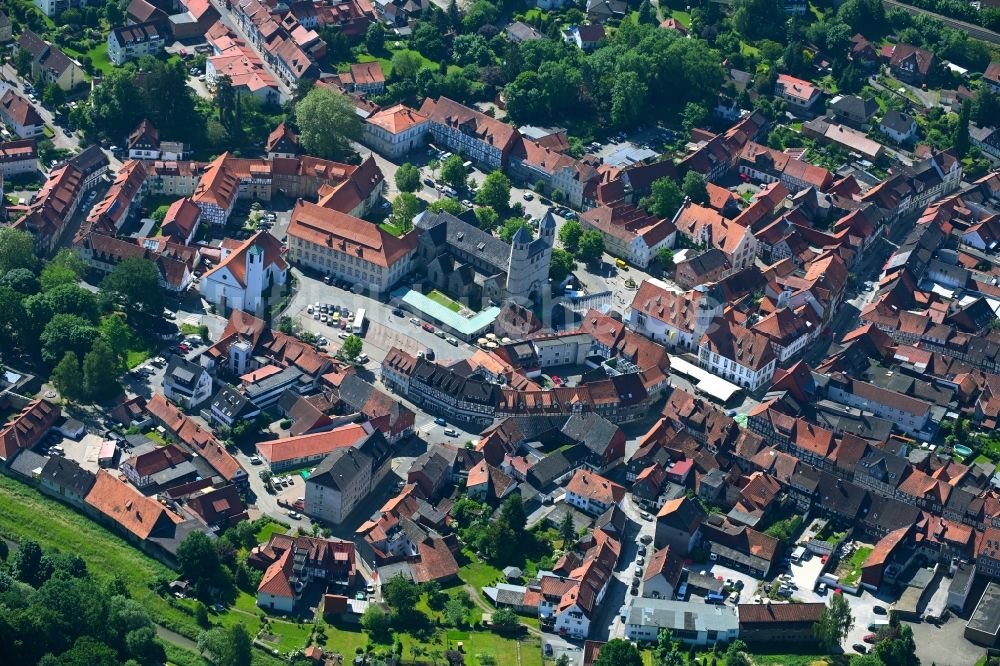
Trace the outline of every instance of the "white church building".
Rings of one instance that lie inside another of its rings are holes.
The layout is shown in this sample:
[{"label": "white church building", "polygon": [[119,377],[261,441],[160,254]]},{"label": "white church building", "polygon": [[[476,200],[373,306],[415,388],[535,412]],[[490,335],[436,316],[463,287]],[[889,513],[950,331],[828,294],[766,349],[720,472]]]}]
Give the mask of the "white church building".
[{"label": "white church building", "polygon": [[242,243],[233,242],[228,239],[221,247],[221,257],[219,263],[202,277],[200,287],[201,296],[215,307],[221,315],[236,309],[259,316],[264,312],[269,294],[281,294],[287,281],[288,265],[282,255],[282,248],[278,240],[266,231],[260,231]]}]

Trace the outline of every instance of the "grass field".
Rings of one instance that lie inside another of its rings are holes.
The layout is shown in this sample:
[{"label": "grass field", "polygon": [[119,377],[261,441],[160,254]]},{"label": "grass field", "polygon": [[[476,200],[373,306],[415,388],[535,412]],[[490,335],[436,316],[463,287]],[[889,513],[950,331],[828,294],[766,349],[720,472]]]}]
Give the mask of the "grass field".
[{"label": "grass field", "polygon": [[167,439],[165,437],[155,430],[151,430],[143,434],[144,436],[153,441],[159,445],[164,446],[168,443]]},{"label": "grass field", "polygon": [[859,547],[852,555],[849,559],[840,563],[838,567],[838,573],[841,571],[846,572],[840,575],[840,579],[844,584],[854,586],[860,579],[862,565],[874,549],[870,547]]},{"label": "grass field", "polygon": [[114,64],[109,60],[107,51],[108,47],[106,41],[101,41],[99,45],[87,52],[87,54],[91,59],[93,68],[105,75],[109,74],[114,68]]},{"label": "grass field", "polygon": [[134,368],[144,362],[150,357],[150,353],[146,350],[128,350],[126,358],[126,363],[129,369]]},{"label": "grass field", "polygon": [[37,491],[7,476],[0,476],[0,535],[13,541],[36,540],[44,550],[55,549],[76,554],[84,559],[89,569],[98,580],[107,580],[116,574],[122,577],[134,598],[145,606],[157,622],[185,636],[196,637],[199,630],[192,616],[170,604],[167,600],[155,594],[147,585],[162,576],[173,578],[177,575],[166,566],[140,552],[122,539],[88,518],[44,496]]},{"label": "grass field", "polygon": [[257,532],[256,536],[258,543],[266,543],[274,533],[284,534],[288,532],[288,528],[275,522],[270,522],[265,525]]},{"label": "grass field", "polygon": [[461,567],[459,573],[459,577],[466,583],[478,590],[485,586],[489,586],[502,577],[502,572],[498,569],[486,563],[475,560],[474,556],[469,558],[470,561]]},{"label": "grass field", "polygon": [[378,226],[388,233],[394,235],[392,236],[401,237],[405,233],[402,228],[392,223],[387,220],[380,222]]},{"label": "grass field", "polygon": [[265,641],[283,653],[305,648],[314,628],[311,623],[300,625],[288,622],[276,621],[271,621],[270,628],[265,630],[265,634],[271,635],[277,638],[278,642]]},{"label": "grass field", "polygon": [[433,290],[426,296],[431,300],[443,306],[456,313],[460,312],[462,308],[461,304],[453,300],[443,293],[437,290]]},{"label": "grass field", "polygon": [[680,10],[672,10],[670,14],[672,18],[673,18],[685,26],[685,27],[690,28],[691,24],[691,17],[690,13]]}]

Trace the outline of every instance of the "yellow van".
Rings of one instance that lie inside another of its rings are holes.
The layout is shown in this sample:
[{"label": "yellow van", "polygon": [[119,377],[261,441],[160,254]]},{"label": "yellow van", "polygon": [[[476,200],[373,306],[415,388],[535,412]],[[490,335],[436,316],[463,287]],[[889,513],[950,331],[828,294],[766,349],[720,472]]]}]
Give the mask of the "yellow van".
[{"label": "yellow van", "polygon": [[624,270],[628,270],[628,266],[626,262],[620,258],[615,260],[615,264],[619,269]]}]

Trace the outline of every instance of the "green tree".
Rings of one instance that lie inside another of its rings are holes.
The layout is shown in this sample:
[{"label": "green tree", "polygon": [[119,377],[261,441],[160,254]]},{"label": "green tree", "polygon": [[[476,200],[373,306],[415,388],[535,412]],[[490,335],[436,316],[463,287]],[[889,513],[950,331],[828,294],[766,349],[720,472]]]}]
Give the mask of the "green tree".
[{"label": "green tree", "polygon": [[445,160],[441,165],[441,169],[440,179],[457,190],[462,189],[465,185],[465,181],[467,173],[462,157],[459,155],[452,155]]},{"label": "green tree", "polygon": [[85,355],[82,363],[84,392],[87,396],[97,399],[109,397],[118,390],[117,376],[120,362],[104,339],[99,337],[94,342],[91,351]]},{"label": "green tree", "polygon": [[657,25],[659,22],[657,18],[656,8],[654,8],[649,0],[643,0],[640,5],[638,13],[638,21],[642,24]]},{"label": "green tree", "polygon": [[504,221],[499,230],[498,234],[506,243],[511,243],[514,236],[521,228],[527,229],[529,235],[533,235],[531,228],[527,221],[522,218],[516,217],[512,217]]},{"label": "green tree", "polygon": [[444,617],[447,623],[454,627],[458,627],[465,623],[467,612],[465,607],[459,599],[452,599],[445,603],[444,610]]},{"label": "green tree", "polygon": [[969,123],[970,123],[971,105],[969,101],[965,101],[962,105],[956,130],[954,141],[954,148],[956,155],[960,158],[964,158],[968,153],[970,146]]},{"label": "green tree", "polygon": [[451,198],[446,197],[430,202],[427,207],[428,211],[436,213],[444,212],[457,216],[462,214],[465,209],[457,200]]},{"label": "green tree", "polygon": [[25,49],[18,49],[14,55],[13,64],[18,74],[23,77],[30,77],[32,68],[33,59],[31,53]]},{"label": "green tree", "polygon": [[494,231],[497,227],[499,223],[499,215],[496,210],[490,207],[477,207],[475,213],[479,228],[485,231],[490,232]]},{"label": "green tree", "polygon": [[569,252],[560,248],[554,248],[551,253],[550,268],[549,276],[557,286],[577,268],[577,264],[572,254]]},{"label": "green tree", "polygon": [[503,504],[501,510],[501,518],[515,533],[519,540],[523,535],[527,520],[527,516],[525,510],[523,501],[519,492],[515,492],[508,497]]},{"label": "green tree", "polygon": [[391,76],[392,80],[410,80],[415,78],[422,66],[422,61],[419,55],[407,50],[399,51],[394,54],[390,64]]},{"label": "green tree", "polygon": [[42,271],[40,280],[43,291],[47,291],[59,285],[77,282],[85,276],[87,271],[87,265],[83,259],[75,250],[64,248],[49,262],[45,266]]},{"label": "green tree", "polygon": [[132,314],[142,313],[148,316],[161,317],[164,307],[164,292],[159,281],[159,273],[157,267],[150,260],[139,258],[131,258],[121,261],[115,268],[101,283],[101,290],[104,295],[124,305],[126,311]]},{"label": "green tree", "polygon": [[300,138],[303,148],[311,155],[326,158],[332,158],[347,152],[351,142],[361,138],[362,124],[355,112],[354,105],[350,98],[329,88],[313,88],[295,107],[296,122],[300,132]]},{"label": "green tree", "polygon": [[510,608],[501,608],[493,613],[492,622],[494,626],[505,628],[515,627],[520,624],[519,618],[517,616]]},{"label": "green tree", "polygon": [[663,270],[668,272],[674,268],[674,253],[672,249],[664,247],[658,250],[655,256],[657,262]]},{"label": "green tree", "polygon": [[407,162],[400,166],[395,175],[395,182],[397,189],[401,192],[416,192],[420,187],[420,176],[419,169],[413,165]]},{"label": "green tree", "polygon": [[370,25],[366,33],[366,48],[370,54],[375,55],[383,52],[385,47],[386,31],[384,27],[381,23],[376,21]]},{"label": "green tree", "polygon": [[404,232],[412,230],[413,220],[420,211],[420,200],[413,194],[409,192],[404,192],[396,196],[392,203],[392,211],[389,221],[397,228]]},{"label": "green tree", "polygon": [[689,132],[695,128],[703,126],[707,121],[709,117],[709,112],[703,105],[695,102],[689,102],[685,107],[682,116],[682,126]]},{"label": "green tree", "polygon": [[96,297],[93,293],[75,284],[62,284],[45,292],[43,297],[50,310],[54,314],[69,314],[76,315],[91,322],[97,323],[99,309]]},{"label": "green tree", "polygon": [[488,206],[500,213],[508,210],[510,203],[511,182],[508,177],[500,171],[496,170],[487,175],[476,195],[475,201],[482,206]]},{"label": "green tree", "polygon": [[8,288],[25,295],[31,295],[37,293],[40,288],[39,280],[31,270],[24,268],[17,268],[0,277],[0,288]]},{"label": "green tree", "polygon": [[709,204],[709,195],[705,178],[700,174],[694,171],[689,171],[685,176],[682,182],[681,188],[683,195],[687,197],[696,204]]},{"label": "green tree", "polygon": [[201,633],[197,640],[199,651],[203,654],[209,655],[215,666],[250,666],[252,659],[252,648],[251,637],[241,622],[228,628],[218,627]]},{"label": "green tree", "polygon": [[343,340],[341,351],[344,357],[352,362],[362,353],[363,343],[361,338],[355,335],[351,335]]},{"label": "green tree", "polygon": [[37,588],[46,580],[47,576],[41,567],[43,552],[37,541],[27,540],[21,543],[11,563],[10,573],[18,580],[31,586]]},{"label": "green tree", "polygon": [[45,325],[39,340],[41,344],[42,359],[48,364],[54,364],[63,358],[67,351],[74,352],[81,356],[89,350],[96,335],[96,330],[87,320],[72,314],[56,314]]},{"label": "green tree", "polygon": [[611,95],[611,122],[615,127],[626,128],[634,126],[645,111],[648,89],[647,85],[642,81],[637,73],[630,71],[626,71],[619,74],[614,82]]},{"label": "green tree", "polygon": [[583,233],[583,229],[580,223],[576,220],[567,220],[558,232],[558,238],[568,252],[575,253],[578,247],[579,241]]},{"label": "green tree", "polygon": [[563,550],[569,550],[577,542],[577,534],[573,520],[570,512],[565,512],[559,527],[559,533],[562,543]]},{"label": "green tree", "polygon": [[663,177],[652,183],[650,196],[644,199],[639,204],[649,212],[659,218],[667,218],[672,219],[683,202],[683,193],[674,180],[669,177]]},{"label": "green tree", "polygon": [[77,354],[71,351],[67,351],[60,362],[55,367],[50,378],[51,382],[63,397],[70,400],[75,400],[81,397],[83,393],[83,377]]},{"label": "green tree", "polygon": [[132,333],[121,316],[114,314],[102,318],[99,328],[101,337],[105,340],[114,355],[120,362],[125,359],[131,345]]},{"label": "green tree", "polygon": [[401,574],[397,574],[382,585],[382,596],[391,609],[397,613],[405,614],[410,612],[415,608],[420,596],[420,592],[416,583]]},{"label": "green tree", "polygon": [[23,333],[27,332],[28,327],[25,322],[26,316],[23,304],[24,298],[20,293],[8,287],[0,286],[0,345],[9,345],[13,347]]},{"label": "green tree", "polygon": [[233,590],[232,575],[221,563],[215,544],[202,532],[191,532],[178,547],[176,557],[180,569],[184,577],[194,586],[196,595],[200,599],[211,599],[213,589],[223,597],[229,597]]},{"label": "green tree", "polygon": [[613,639],[602,645],[598,659],[594,663],[595,666],[643,666],[642,657],[637,647],[630,642],[622,639]]},{"label": "green tree", "polygon": [[854,625],[854,620],[849,603],[843,594],[833,595],[828,606],[823,611],[819,619],[814,625],[813,629],[815,635],[824,649],[831,651],[839,647]]},{"label": "green tree", "polygon": [[195,620],[199,627],[208,628],[211,624],[208,612],[208,608],[206,604],[200,601],[195,601]]},{"label": "green tree", "polygon": [[9,271],[19,268],[33,270],[37,263],[34,251],[34,240],[30,233],[8,226],[0,226],[0,275],[6,275]]},{"label": "green tree", "polygon": [[42,100],[45,105],[55,109],[57,109],[65,103],[66,99],[66,93],[55,83],[50,83],[44,90],[42,96]]},{"label": "green tree", "polygon": [[597,230],[587,230],[581,235],[576,256],[581,261],[587,264],[592,264],[598,262],[604,254],[605,246],[603,236]]},{"label": "green tree", "polygon": [[908,625],[894,623],[878,633],[878,641],[874,649],[874,653],[880,660],[882,664],[897,666],[919,666],[920,662],[916,655],[916,648],[912,628]]},{"label": "green tree", "polygon": [[157,638],[156,632],[152,626],[146,626],[134,630],[125,635],[125,641],[128,655],[142,666],[151,666],[162,664],[167,660],[164,648]]},{"label": "green tree", "polygon": [[362,615],[360,622],[363,629],[373,636],[379,637],[387,635],[389,630],[391,619],[377,604],[371,604],[366,609]]}]

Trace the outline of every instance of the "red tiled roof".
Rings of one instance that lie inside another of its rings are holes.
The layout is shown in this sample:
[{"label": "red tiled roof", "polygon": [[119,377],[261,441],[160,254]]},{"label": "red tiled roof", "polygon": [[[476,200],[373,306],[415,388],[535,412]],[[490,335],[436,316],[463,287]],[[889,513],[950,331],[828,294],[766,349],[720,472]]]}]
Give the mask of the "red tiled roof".
[{"label": "red tiled roof", "polygon": [[361,424],[349,424],[330,431],[256,443],[256,447],[259,454],[271,463],[286,461],[331,452],[335,449],[352,446],[369,434],[369,429]]}]

